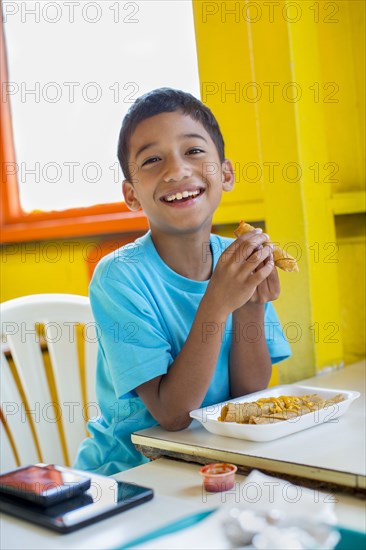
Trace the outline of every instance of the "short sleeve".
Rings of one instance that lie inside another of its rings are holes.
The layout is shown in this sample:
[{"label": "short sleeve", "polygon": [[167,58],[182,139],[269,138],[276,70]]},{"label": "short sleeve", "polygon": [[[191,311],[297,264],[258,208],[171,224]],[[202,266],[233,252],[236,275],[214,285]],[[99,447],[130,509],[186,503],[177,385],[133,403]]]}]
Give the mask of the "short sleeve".
[{"label": "short sleeve", "polygon": [[264,325],[267,344],[270,356],[273,364],[277,363],[291,356],[291,349],[284,335],[281,325],[274,307],[272,303],[268,302],[265,307],[265,316]]},{"label": "short sleeve", "polygon": [[161,322],[153,305],[147,298],[140,293],[138,287],[108,276],[108,269],[97,269],[89,288],[91,305],[97,328],[100,346],[110,373],[117,398],[123,397],[141,384],[166,373],[173,360],[171,354],[171,345],[168,341]]}]

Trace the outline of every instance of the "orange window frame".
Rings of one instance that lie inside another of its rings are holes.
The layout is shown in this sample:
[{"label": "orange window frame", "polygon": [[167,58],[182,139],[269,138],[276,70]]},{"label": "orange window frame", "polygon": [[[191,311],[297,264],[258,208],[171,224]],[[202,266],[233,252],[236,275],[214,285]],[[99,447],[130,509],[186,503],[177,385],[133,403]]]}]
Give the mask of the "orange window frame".
[{"label": "orange window frame", "polygon": [[24,212],[21,206],[19,196],[19,189],[16,170],[8,173],[9,166],[16,168],[16,160],[12,124],[11,110],[9,101],[5,102],[2,94],[4,88],[3,84],[8,82],[8,71],[6,47],[3,24],[1,19],[0,24],[0,80],[1,90],[0,113],[0,157],[1,179],[0,230],[0,240],[2,244],[20,241],[26,241],[78,236],[97,235],[142,231],[147,229],[148,225],[146,217],[142,211],[136,212],[130,212],[123,202],[119,203],[99,204],[94,206],[81,208],[74,208],[61,211],[40,211],[28,213]]}]

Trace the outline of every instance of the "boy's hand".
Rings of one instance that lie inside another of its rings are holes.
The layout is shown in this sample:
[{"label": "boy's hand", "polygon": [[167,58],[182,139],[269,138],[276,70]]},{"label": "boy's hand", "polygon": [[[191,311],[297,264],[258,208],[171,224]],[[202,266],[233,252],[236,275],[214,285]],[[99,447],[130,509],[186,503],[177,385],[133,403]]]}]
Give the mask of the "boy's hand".
[{"label": "boy's hand", "polygon": [[273,263],[272,271],[270,273],[257,287],[254,292],[249,301],[249,303],[259,303],[264,304],[264,303],[276,300],[280,294],[280,283],[278,273],[276,268],[274,262],[273,254],[271,253],[265,261],[261,263],[258,269],[264,266],[265,263]]},{"label": "boy's hand", "polygon": [[268,235],[264,234],[259,230],[255,230],[238,237],[221,255],[212,276],[206,292],[206,296],[217,309],[227,315],[249,302],[263,303],[279,296],[279,285],[277,272],[274,267],[274,263],[271,246],[263,246],[269,239]]}]

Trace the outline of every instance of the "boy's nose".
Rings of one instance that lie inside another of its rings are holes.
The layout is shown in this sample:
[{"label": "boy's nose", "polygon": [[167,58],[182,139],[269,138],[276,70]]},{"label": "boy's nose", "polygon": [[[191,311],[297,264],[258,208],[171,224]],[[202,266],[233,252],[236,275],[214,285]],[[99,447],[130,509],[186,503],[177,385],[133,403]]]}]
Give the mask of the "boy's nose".
[{"label": "boy's nose", "polygon": [[175,158],[166,163],[165,169],[163,177],[164,181],[168,183],[171,182],[178,182],[186,177],[190,177],[192,173],[191,168],[188,163],[184,162],[184,160]]}]

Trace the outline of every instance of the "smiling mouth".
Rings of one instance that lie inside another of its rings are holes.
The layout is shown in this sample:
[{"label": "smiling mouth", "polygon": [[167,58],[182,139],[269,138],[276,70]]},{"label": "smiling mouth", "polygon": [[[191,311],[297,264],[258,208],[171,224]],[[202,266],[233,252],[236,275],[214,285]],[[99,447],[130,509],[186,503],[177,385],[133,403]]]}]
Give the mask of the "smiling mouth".
[{"label": "smiling mouth", "polygon": [[164,202],[173,203],[182,202],[182,203],[192,199],[196,198],[201,195],[204,191],[204,189],[195,189],[197,190],[190,191],[184,190],[186,191],[171,194],[163,197],[160,199]]}]

